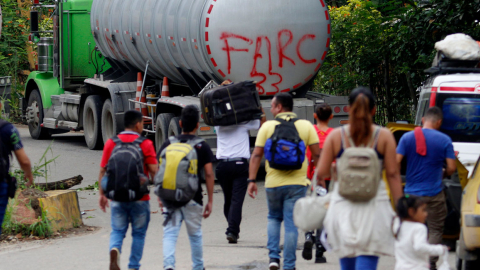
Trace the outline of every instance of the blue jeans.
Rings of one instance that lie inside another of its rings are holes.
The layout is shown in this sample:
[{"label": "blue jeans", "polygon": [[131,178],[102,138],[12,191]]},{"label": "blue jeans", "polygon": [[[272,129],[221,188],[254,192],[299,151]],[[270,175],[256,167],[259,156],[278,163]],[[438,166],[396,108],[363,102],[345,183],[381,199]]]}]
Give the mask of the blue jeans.
[{"label": "blue jeans", "polygon": [[341,258],[340,260],[341,270],[376,270],[379,258],[380,257],[374,256],[357,256],[359,257],[347,258]]},{"label": "blue jeans", "polygon": [[149,201],[121,202],[111,201],[111,221],[112,231],[110,235],[110,250],[113,248],[117,248],[121,252],[123,242],[130,223],[132,224],[132,238],[133,238],[128,268],[131,269],[139,269],[144,247],[146,233],[150,219],[150,208]]},{"label": "blue jeans", "polygon": [[[183,220],[185,223],[190,242],[192,261],[192,270],[204,270],[203,251],[203,245],[201,225],[203,206],[192,200],[186,205],[174,211],[169,221],[163,229],[164,233],[163,238],[163,261],[164,269],[170,268],[175,269],[175,249],[180,229]],[[171,209],[166,211],[170,213]]]},{"label": "blue jeans", "polygon": [[272,259],[280,259],[280,230],[282,221],[284,221],[285,232],[284,249],[284,269],[293,269],[295,268],[298,231],[293,221],[293,210],[295,202],[299,199],[305,196],[307,190],[307,186],[295,185],[290,185],[273,188],[266,188],[268,207],[268,227],[267,225],[268,241],[267,246],[269,250],[269,257]]},{"label": "blue jeans", "polygon": [[0,182],[0,236],[2,231],[2,226],[5,213],[7,205],[8,205],[8,194],[7,196],[8,190],[8,184],[4,182]]}]

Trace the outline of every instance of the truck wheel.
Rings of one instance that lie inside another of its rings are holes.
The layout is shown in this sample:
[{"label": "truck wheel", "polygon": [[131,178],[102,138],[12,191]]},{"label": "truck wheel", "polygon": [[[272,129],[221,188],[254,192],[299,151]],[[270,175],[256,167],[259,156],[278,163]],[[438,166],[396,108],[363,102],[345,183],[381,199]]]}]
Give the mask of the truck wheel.
[{"label": "truck wheel", "polygon": [[117,125],[115,116],[111,99],[107,99],[104,104],[103,107],[101,117],[101,129],[103,138],[103,142],[106,143],[106,141],[116,135],[117,129]]},{"label": "truck wheel", "polygon": [[103,141],[101,124],[102,104],[102,100],[100,96],[96,95],[92,95],[86,98],[84,108],[83,117],[84,135],[88,148],[92,150],[99,149],[103,148]]},{"label": "truck wheel", "polygon": [[50,137],[50,135],[47,129],[41,127],[44,117],[43,105],[39,91],[40,90],[34,89],[31,93],[28,100],[27,114],[27,118],[29,130],[30,134],[33,139],[46,139]]},{"label": "truck wheel", "polygon": [[181,128],[179,123],[180,119],[180,117],[173,117],[170,122],[168,132],[169,137],[172,136],[177,136],[181,134]]},{"label": "truck wheel", "polygon": [[157,152],[158,152],[160,148],[166,140],[167,140],[168,136],[169,125],[171,120],[175,115],[172,113],[162,113],[157,116],[157,118],[155,128],[155,143]]}]

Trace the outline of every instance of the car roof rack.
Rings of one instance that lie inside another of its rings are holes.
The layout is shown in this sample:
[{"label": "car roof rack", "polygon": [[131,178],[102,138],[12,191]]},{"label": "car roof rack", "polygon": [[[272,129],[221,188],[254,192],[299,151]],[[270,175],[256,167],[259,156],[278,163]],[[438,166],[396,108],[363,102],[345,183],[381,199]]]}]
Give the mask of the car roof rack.
[{"label": "car roof rack", "polygon": [[433,75],[450,74],[459,73],[480,73],[480,68],[473,68],[455,67],[431,67],[431,68],[424,70],[424,72]]},{"label": "car roof rack", "polygon": [[445,74],[460,73],[480,73],[480,68],[478,68],[480,61],[476,60],[460,60],[450,59],[445,56],[442,52],[438,52],[434,60],[431,68],[425,70],[424,72],[433,75]]}]

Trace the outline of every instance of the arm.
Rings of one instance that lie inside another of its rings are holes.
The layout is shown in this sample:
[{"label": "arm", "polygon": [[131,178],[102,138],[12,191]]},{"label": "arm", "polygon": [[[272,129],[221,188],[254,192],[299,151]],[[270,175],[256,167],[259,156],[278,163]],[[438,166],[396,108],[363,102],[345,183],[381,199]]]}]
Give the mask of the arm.
[{"label": "arm", "polygon": [[427,254],[431,256],[439,256],[443,255],[444,251],[447,248],[443,246],[438,244],[438,245],[429,244],[427,241],[427,229],[425,228],[416,228],[413,232],[411,236],[413,241],[413,248],[415,252],[423,254]]},{"label": "arm", "polygon": [[260,128],[266,121],[266,115],[264,110],[263,107],[261,109],[263,114],[262,115],[261,119],[260,120]]},{"label": "arm", "polygon": [[99,205],[102,211],[105,212],[106,212],[106,207],[108,207],[108,200],[104,194],[101,183],[102,179],[104,176],[106,172],[106,168],[102,167],[100,169],[98,181],[99,190],[100,196],[99,201]]},{"label": "arm", "polygon": [[[317,184],[325,188],[326,187],[325,180],[323,180],[329,176],[330,176],[331,166],[331,165],[335,158],[334,144],[334,140],[335,134],[333,136],[328,136],[324,144],[324,146],[322,150],[322,154],[317,164]],[[335,133],[336,131],[331,132]]]},{"label": "arm", "polygon": [[453,174],[455,172],[456,168],[456,160],[454,159],[447,158],[446,161],[447,165],[446,169],[444,173],[444,176],[449,176]]},{"label": "arm", "polygon": [[208,202],[205,208],[203,216],[204,218],[208,218],[210,215],[212,211],[213,200],[214,182],[214,176],[212,163],[206,163],[204,167],[205,177],[207,190],[208,198]]},{"label": "arm", "polygon": [[154,178],[158,170],[158,164],[147,164],[147,169],[149,173],[149,175],[152,177],[149,179],[153,179],[153,176]]},{"label": "arm", "polygon": [[311,159],[313,162],[313,164],[317,164],[320,156],[320,150],[318,142],[317,144],[310,145],[309,147],[311,155]]},{"label": "arm", "polygon": [[[250,160],[249,169],[249,179],[254,180],[256,179],[256,176],[259,169],[262,158],[264,154],[264,148],[262,147],[255,147]],[[257,186],[255,182],[252,182],[248,184],[248,193],[250,197],[254,198],[257,194]]]},{"label": "arm", "polygon": [[380,135],[385,137],[384,143],[385,145],[384,161],[384,165],[386,173],[386,175],[395,204],[396,204],[398,200],[403,194],[402,183],[400,174],[398,161],[396,151],[396,143],[392,133],[388,130],[382,129]]},{"label": "arm", "polygon": [[34,184],[33,174],[32,173],[30,160],[26,154],[25,150],[22,148],[18,150],[13,151],[15,152],[14,153],[20,166],[24,172],[25,178],[29,180],[26,184],[27,188]]}]

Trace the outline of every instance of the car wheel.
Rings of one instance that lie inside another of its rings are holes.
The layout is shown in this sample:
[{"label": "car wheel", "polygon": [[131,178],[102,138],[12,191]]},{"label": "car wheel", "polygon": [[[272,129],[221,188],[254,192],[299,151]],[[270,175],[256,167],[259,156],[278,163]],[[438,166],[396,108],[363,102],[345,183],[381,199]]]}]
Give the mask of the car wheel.
[{"label": "car wheel", "polygon": [[48,129],[42,127],[41,125],[43,122],[44,116],[43,105],[39,91],[40,90],[34,89],[31,93],[28,100],[27,114],[27,118],[29,130],[30,134],[33,139],[48,139],[50,136]]},{"label": "car wheel", "polygon": [[103,102],[100,96],[96,95],[91,95],[86,99],[84,107],[83,118],[84,135],[88,148],[92,150],[99,149],[103,148],[103,140],[101,123],[102,111],[102,104]]},{"label": "car wheel", "polygon": [[103,106],[101,118],[101,129],[103,138],[103,142],[106,143],[107,140],[115,136],[117,132],[117,125],[115,116],[113,108],[112,101],[109,99],[107,99],[104,104]]},{"label": "car wheel", "polygon": [[168,138],[168,134],[169,126],[171,120],[174,116],[174,114],[170,113],[162,113],[157,116],[155,128],[155,139],[156,151],[158,152],[160,148],[163,144]]}]

